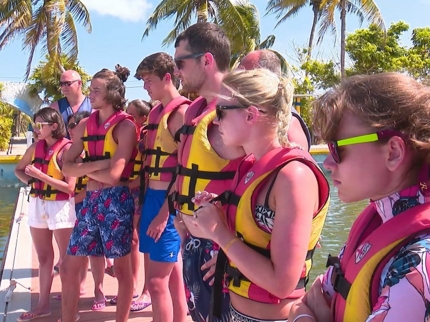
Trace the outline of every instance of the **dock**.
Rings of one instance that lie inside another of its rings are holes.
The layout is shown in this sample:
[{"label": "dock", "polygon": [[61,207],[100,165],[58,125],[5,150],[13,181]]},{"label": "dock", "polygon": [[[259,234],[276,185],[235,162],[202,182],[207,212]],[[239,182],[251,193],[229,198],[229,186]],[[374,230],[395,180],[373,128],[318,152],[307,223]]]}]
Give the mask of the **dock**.
[{"label": "dock", "polygon": [[[5,249],[4,266],[0,290],[0,312],[4,312],[0,321],[3,322],[15,322],[22,313],[29,310],[37,305],[39,288],[38,277],[38,263],[36,254],[32,245],[29,226],[27,225],[28,195],[29,189],[22,187],[19,191],[12,223],[9,241]],[[91,307],[94,299],[93,295],[94,285],[90,269],[89,268],[87,277],[86,290],[86,294],[80,297],[79,309],[80,321],[108,322],[115,321],[115,314],[116,306],[107,303],[106,308],[101,311],[91,311]],[[61,318],[61,302],[52,297],[61,294],[61,281],[59,276],[54,278],[51,293],[51,316],[37,319],[36,321],[47,322],[53,322]],[[108,300],[115,296],[117,291],[117,280],[109,275],[105,274],[104,283],[104,289],[105,295]],[[131,312],[128,321],[152,321],[152,311],[151,306],[142,311],[136,312]],[[11,279],[18,282],[9,302],[5,302],[6,291],[9,286]],[[137,289],[141,291],[143,287],[144,280],[143,261],[143,255],[142,253],[139,284]],[[58,257],[58,251],[54,241],[54,248],[56,252],[56,260]],[[192,321],[190,316],[187,321]]]}]

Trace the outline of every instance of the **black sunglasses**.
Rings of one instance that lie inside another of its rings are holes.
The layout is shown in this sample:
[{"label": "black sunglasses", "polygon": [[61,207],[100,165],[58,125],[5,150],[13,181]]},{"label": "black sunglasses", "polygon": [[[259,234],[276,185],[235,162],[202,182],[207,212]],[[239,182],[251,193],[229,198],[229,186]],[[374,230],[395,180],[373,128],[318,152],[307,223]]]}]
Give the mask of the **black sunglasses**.
[{"label": "black sunglasses", "polygon": [[72,81],[66,81],[62,82],[60,81],[59,83],[60,87],[66,86],[69,87],[74,83],[80,81],[78,80],[74,80]]},{"label": "black sunglasses", "polygon": [[71,122],[73,123],[70,123],[67,125],[68,129],[73,129],[79,124],[75,122]]},{"label": "black sunglasses", "polygon": [[183,61],[189,59],[193,59],[198,58],[206,54],[206,52],[202,52],[204,53],[196,53],[182,56],[176,57],[174,60],[176,65],[179,71],[180,70],[183,68]]},{"label": "black sunglasses", "polygon": [[[216,105],[216,116],[218,121],[220,121],[224,116],[224,110],[243,109],[247,109],[248,107],[237,105],[224,106],[222,105]],[[257,109],[260,113],[264,114],[268,113],[266,111],[259,109]]]}]

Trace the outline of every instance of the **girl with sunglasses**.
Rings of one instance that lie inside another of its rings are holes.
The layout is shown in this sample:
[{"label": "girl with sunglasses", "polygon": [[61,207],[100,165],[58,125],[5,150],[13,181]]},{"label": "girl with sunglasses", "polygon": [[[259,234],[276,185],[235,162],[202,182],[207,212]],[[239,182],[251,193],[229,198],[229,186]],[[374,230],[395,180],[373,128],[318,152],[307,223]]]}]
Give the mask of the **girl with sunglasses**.
[{"label": "girl with sunglasses", "polygon": [[330,152],[323,166],[329,170],[340,199],[348,203],[366,199],[370,199],[370,204],[358,217],[352,227],[346,243],[338,257],[328,256],[329,270],[318,278],[304,298],[295,305],[290,315],[290,320],[303,322],[312,321],[427,321],[430,317],[429,259],[430,251],[429,153],[430,149],[430,89],[408,76],[394,73],[383,74],[356,76],[343,80],[341,84],[318,99],[314,106],[314,128],[328,144]]},{"label": "girl with sunglasses", "polygon": [[39,261],[39,280],[40,288],[38,305],[30,311],[22,314],[17,321],[27,321],[50,315],[50,300],[49,296],[53,278],[54,256],[52,239],[53,234],[59,247],[59,265],[64,258],[76,217],[73,198],[76,178],[66,177],[62,174],[62,162],[64,153],[69,149],[71,141],[65,138],[66,134],[66,128],[60,113],[52,108],[48,107],[35,112],[33,119],[33,128],[38,140],[29,147],[15,169],[16,176],[23,182],[31,185],[28,212],[28,221],[32,238]]},{"label": "girl with sunglasses", "polygon": [[[230,190],[216,198],[210,191],[197,193],[193,200],[199,207],[194,213],[193,224],[220,246],[215,273],[212,317],[217,317],[221,309],[218,305],[223,283],[227,283],[231,299],[230,313],[232,321],[286,321],[293,302],[305,293],[304,289],[312,262],[312,256],[323,226],[329,203],[329,188],[327,180],[308,152],[296,147],[287,140],[287,132],[291,118],[293,87],[291,81],[279,77],[267,70],[234,70],[224,78],[216,109],[218,127],[225,145],[243,147],[247,155],[239,167]],[[226,205],[223,209],[218,203],[219,199]],[[223,281],[223,275],[227,273],[227,279]]]}]

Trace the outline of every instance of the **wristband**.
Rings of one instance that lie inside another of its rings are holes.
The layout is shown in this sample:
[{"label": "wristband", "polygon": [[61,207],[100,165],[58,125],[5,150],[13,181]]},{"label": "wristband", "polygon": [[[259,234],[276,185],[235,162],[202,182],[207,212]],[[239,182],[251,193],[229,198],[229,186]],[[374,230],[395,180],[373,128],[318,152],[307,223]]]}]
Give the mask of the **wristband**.
[{"label": "wristband", "polygon": [[226,252],[227,252],[230,247],[236,242],[240,240],[236,237],[235,237],[233,238],[223,247],[225,253]]},{"label": "wristband", "polygon": [[301,318],[307,317],[308,318],[313,319],[311,320],[316,321],[314,317],[312,315],[306,314],[301,314],[297,316],[292,322],[296,322],[297,321]]}]

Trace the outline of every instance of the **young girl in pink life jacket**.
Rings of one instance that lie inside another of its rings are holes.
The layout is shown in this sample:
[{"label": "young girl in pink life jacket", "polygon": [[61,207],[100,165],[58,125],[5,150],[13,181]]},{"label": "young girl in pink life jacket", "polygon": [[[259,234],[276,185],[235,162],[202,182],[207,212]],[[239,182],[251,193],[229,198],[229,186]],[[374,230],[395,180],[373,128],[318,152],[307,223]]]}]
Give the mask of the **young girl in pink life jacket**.
[{"label": "young girl in pink life jacket", "polygon": [[289,320],[302,322],[379,321],[391,322],[404,321],[427,321],[430,317],[430,206],[429,189],[430,121],[430,88],[405,75],[393,73],[384,73],[375,75],[354,76],[343,80],[339,86],[331,90],[317,100],[314,106],[314,129],[327,142],[330,152],[323,166],[329,170],[340,199],[344,202],[352,202],[369,199],[371,204],[358,216],[352,227],[345,245],[337,257],[329,256],[327,263],[329,268],[325,274],[318,277],[303,299],[296,304],[290,313]]},{"label": "young girl in pink life jacket", "polygon": [[[286,135],[291,117],[293,87],[290,80],[281,78],[267,70],[233,70],[224,79],[216,108],[217,118],[214,122],[218,125],[224,145],[243,147],[247,155],[238,168],[232,186],[222,195],[215,197],[210,191],[197,193],[193,200],[199,207],[194,213],[193,223],[206,236],[220,246],[215,271],[211,321],[220,321],[222,291],[229,291],[231,300],[229,321],[286,321],[293,302],[304,295],[309,272],[312,265],[312,257],[326,217],[329,201],[329,188],[327,180],[308,152],[293,146],[288,141]],[[224,204],[223,208],[218,201]]]},{"label": "young girl in pink life jacket", "polygon": [[35,112],[33,119],[33,128],[39,140],[29,147],[15,169],[15,174],[22,182],[31,185],[28,212],[28,221],[32,238],[39,261],[39,279],[40,289],[38,305],[30,311],[22,314],[17,321],[27,321],[50,315],[50,292],[53,278],[54,258],[53,244],[52,239],[54,234],[59,248],[60,264],[65,255],[67,247],[76,218],[74,198],[74,193],[76,178],[66,177],[62,174],[62,161],[64,153],[69,149],[71,141],[65,138],[66,130],[62,117],[55,109],[47,107]]}]

